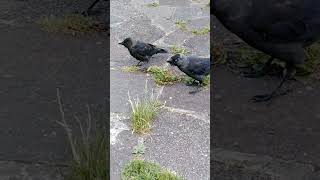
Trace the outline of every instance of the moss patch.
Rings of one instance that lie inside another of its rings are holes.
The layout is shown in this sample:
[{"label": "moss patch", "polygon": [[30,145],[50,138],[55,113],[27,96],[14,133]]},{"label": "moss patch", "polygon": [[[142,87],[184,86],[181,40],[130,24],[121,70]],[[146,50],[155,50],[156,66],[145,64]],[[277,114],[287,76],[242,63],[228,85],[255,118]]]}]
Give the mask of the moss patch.
[{"label": "moss patch", "polygon": [[130,162],[130,163],[126,165],[124,170],[122,174],[122,180],[182,180],[182,178],[177,176],[176,174],[168,170],[163,168],[159,165],[157,163],[151,162],[146,161],[141,159],[135,159]]},{"label": "moss patch", "polygon": [[154,2],[146,5],[149,7],[159,7],[161,5],[157,2]]},{"label": "moss patch", "polygon": [[157,85],[171,85],[177,82],[180,82],[181,80],[181,78],[175,74],[174,73],[174,72],[168,69],[157,66],[152,66],[148,68],[147,72],[151,73],[153,76]]},{"label": "moss patch", "polygon": [[42,28],[43,29],[49,32],[60,32],[67,33],[75,35],[76,34],[95,32],[99,31],[103,31],[103,32],[107,31],[107,28],[102,26],[102,25],[93,20],[92,18],[83,16],[78,14],[71,14],[61,17],[57,17],[53,16],[49,17],[45,17],[41,18],[38,22]]},{"label": "moss patch", "polygon": [[190,54],[190,50],[189,52],[186,48],[179,46],[175,45],[171,45],[173,46],[170,46],[170,48],[173,54],[180,54],[185,55]]}]

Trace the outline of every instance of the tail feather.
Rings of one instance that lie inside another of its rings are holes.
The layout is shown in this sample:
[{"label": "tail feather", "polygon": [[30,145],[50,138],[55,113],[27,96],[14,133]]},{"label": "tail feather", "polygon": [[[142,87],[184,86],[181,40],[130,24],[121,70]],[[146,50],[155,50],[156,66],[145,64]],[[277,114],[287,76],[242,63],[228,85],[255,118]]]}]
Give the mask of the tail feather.
[{"label": "tail feather", "polygon": [[158,48],[157,51],[157,53],[168,53],[168,51],[164,49]]}]

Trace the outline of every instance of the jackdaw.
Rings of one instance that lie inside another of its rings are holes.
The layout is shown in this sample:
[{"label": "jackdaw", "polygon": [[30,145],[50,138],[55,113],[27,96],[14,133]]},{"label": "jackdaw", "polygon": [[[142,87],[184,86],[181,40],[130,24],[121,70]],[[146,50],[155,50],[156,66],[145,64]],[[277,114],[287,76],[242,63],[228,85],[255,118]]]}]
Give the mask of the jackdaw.
[{"label": "jackdaw", "polygon": [[177,54],[173,56],[167,61],[170,65],[175,66],[177,66],[180,70],[190,77],[194,79],[193,84],[195,83],[195,79],[196,80],[199,82],[200,86],[203,85],[203,82],[206,77],[206,76],[210,74],[210,58],[206,58],[194,56],[187,56],[189,57],[179,54]]},{"label": "jackdaw", "polygon": [[268,94],[255,96],[252,98],[256,102],[271,100],[277,93],[286,80],[292,78],[295,74],[297,66],[302,64],[305,62],[306,56],[304,49],[320,39],[320,0],[270,0],[266,1],[256,0],[217,0],[213,1],[212,12],[223,25],[229,30],[235,34],[248,44],[257,49],[271,56],[271,57],[265,65],[261,72],[257,72],[250,75],[252,77],[258,76],[262,74],[267,70],[274,58],[276,58],[286,63],[286,67],[284,70],[283,77],[278,87]]},{"label": "jackdaw", "polygon": [[168,52],[164,49],[159,48],[154,45],[140,41],[136,41],[130,38],[126,38],[123,42],[119,43],[120,44],[124,46],[128,49],[130,54],[136,59],[140,62],[136,65],[138,66],[141,62],[148,62],[150,58],[154,55],[158,53],[166,53]]}]

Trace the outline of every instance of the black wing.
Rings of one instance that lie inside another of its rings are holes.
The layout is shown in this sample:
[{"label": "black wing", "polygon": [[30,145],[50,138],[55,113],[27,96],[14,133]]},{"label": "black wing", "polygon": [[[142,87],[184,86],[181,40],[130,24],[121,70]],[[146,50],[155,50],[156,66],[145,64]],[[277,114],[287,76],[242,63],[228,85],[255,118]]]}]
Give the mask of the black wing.
[{"label": "black wing", "polygon": [[308,41],[314,39],[319,36],[320,28],[320,1],[316,0],[268,0],[270,1],[253,0],[253,5],[251,13],[247,17],[251,28],[256,32],[272,41],[286,42],[303,41]]},{"label": "black wing", "polygon": [[210,72],[210,59],[208,58],[191,57],[188,57],[189,64],[188,65],[187,70],[192,73],[194,74],[201,75],[208,75]]},{"label": "black wing", "polygon": [[132,49],[134,51],[142,56],[149,56],[153,55],[154,51],[156,51],[156,47],[154,45],[145,43],[139,41],[136,43],[137,44],[133,46]]}]

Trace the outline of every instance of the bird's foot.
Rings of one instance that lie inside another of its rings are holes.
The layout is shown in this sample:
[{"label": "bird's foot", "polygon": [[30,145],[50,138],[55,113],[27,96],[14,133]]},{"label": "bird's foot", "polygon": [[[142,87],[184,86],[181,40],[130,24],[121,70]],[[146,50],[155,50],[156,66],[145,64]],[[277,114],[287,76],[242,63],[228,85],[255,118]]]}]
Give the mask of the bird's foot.
[{"label": "bird's foot", "polygon": [[251,100],[254,102],[265,102],[270,100],[275,96],[271,94],[265,94],[263,95],[258,95],[254,96]]},{"label": "bird's foot", "polygon": [[293,91],[292,89],[289,89],[283,92],[280,92],[278,95],[275,93],[266,94],[262,95],[258,95],[254,96],[251,100],[254,102],[266,102],[278,96],[282,96],[287,94]]},{"label": "bird's foot", "polygon": [[186,86],[198,86],[200,84],[195,81],[192,82],[190,83],[191,82],[186,83]]}]

